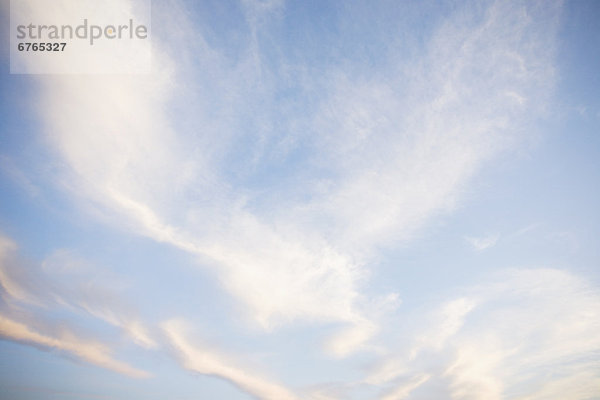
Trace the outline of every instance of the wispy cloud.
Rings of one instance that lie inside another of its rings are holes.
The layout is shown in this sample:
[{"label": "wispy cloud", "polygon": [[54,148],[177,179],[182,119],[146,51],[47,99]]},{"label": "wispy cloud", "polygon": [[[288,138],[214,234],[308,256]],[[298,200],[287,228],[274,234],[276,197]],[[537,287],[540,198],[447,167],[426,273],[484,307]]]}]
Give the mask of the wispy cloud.
[{"label": "wispy cloud", "polygon": [[31,301],[31,295],[23,288],[19,282],[22,280],[23,271],[21,269],[13,267],[15,260],[12,258],[17,248],[16,243],[3,235],[0,235],[0,284],[3,290],[2,289],[3,298],[5,297],[4,293],[10,298],[27,301]]},{"label": "wispy cloud", "polygon": [[474,237],[468,236],[464,238],[474,249],[478,251],[482,251],[492,247],[496,245],[496,244],[500,238],[499,234],[490,235],[481,237]]},{"label": "wispy cloud", "polygon": [[94,272],[94,267],[67,251],[58,251],[48,257],[39,265],[19,257],[18,248],[15,242],[5,236],[0,235],[0,290],[4,303],[1,307],[10,310],[27,305],[35,313],[42,315],[49,309],[65,309],[74,313],[88,315],[118,327],[122,329],[134,343],[146,348],[155,348],[158,344],[152,339],[147,327],[135,314],[115,293],[108,289],[110,282],[99,283],[103,280]]},{"label": "wispy cloud", "polygon": [[[532,111],[513,99],[535,97],[540,103],[552,84],[550,30],[527,16],[527,6],[509,7],[497,3],[484,10],[454,14],[430,39],[425,58],[407,63],[394,58],[395,72],[358,80],[335,64],[323,73],[333,79],[325,86],[318,115],[294,115],[316,133],[295,150],[305,152],[297,167],[316,172],[303,176],[305,202],[285,194],[285,176],[264,195],[250,188],[250,175],[230,175],[248,166],[245,159],[224,165],[237,150],[233,142],[253,138],[254,133],[241,128],[248,119],[257,123],[270,117],[259,113],[254,120],[239,98],[247,93],[252,100],[251,86],[239,79],[241,70],[248,74],[243,80],[261,83],[261,103],[273,98],[280,71],[268,65],[269,74],[248,68],[245,57],[232,65],[220,48],[212,48],[183,19],[175,32],[199,39],[195,52],[170,42],[168,37],[155,40],[155,69],[161,78],[143,76],[78,78],[40,77],[41,111],[51,141],[66,163],[65,178],[82,198],[103,206],[108,213],[119,216],[118,222],[137,232],[215,261],[226,289],[246,304],[252,318],[267,329],[296,319],[354,321],[368,319],[360,313],[359,295],[372,253],[381,244],[408,239],[434,215],[454,207],[466,182],[482,163],[512,142],[516,122],[525,119]],[[185,99],[174,102],[179,113],[198,118],[197,128],[176,130],[181,124],[168,115],[168,101],[185,78],[192,78],[191,85],[216,85],[228,92],[211,91],[211,97],[220,104],[239,105],[240,114],[226,114],[218,122],[204,113],[207,100],[196,95],[189,98],[196,111],[185,106]],[[365,323],[346,334],[343,354],[367,340],[377,330]],[[257,173],[273,160],[259,151],[247,171]],[[184,65],[205,66],[208,78],[190,76]],[[261,4],[258,11],[248,6],[265,19],[272,10]],[[256,30],[272,29],[270,25],[248,20]],[[250,59],[262,49],[248,42]],[[179,48],[169,60],[163,49]],[[264,134],[260,142],[280,139]],[[223,132],[222,139],[215,139],[215,128]],[[174,1],[172,13],[183,8]],[[309,80],[305,87],[323,84]]]},{"label": "wispy cloud", "polygon": [[182,322],[173,320],[163,323],[164,331],[185,368],[201,374],[216,376],[231,382],[245,392],[258,399],[265,400],[290,400],[299,399],[292,392],[283,386],[240,367],[223,355],[218,353],[215,349],[192,344],[185,336]]},{"label": "wispy cloud", "polygon": [[[600,295],[581,279],[562,271],[547,269],[533,270],[510,270],[495,276],[492,282],[471,288],[463,292],[476,303],[462,297],[440,306],[433,319],[428,329],[415,334],[413,345],[401,351],[408,356],[384,360],[371,375],[371,383],[394,382],[405,377],[423,373],[437,383],[430,387],[423,383],[422,393],[443,389],[451,399],[487,398],[494,399],[545,399],[551,392],[554,398],[567,397],[575,399],[585,399],[594,396],[593,382],[598,382],[600,376],[591,372],[599,362],[592,357],[600,350],[600,342],[594,333],[600,324]],[[553,375],[550,384],[547,375],[550,370]],[[430,332],[440,332],[433,340]],[[424,343],[432,344],[427,349]]]},{"label": "wispy cloud", "polygon": [[430,379],[430,375],[419,375],[400,385],[395,388],[388,394],[382,397],[381,396],[381,400],[400,400],[405,399],[417,388],[422,385]]},{"label": "wispy cloud", "polygon": [[[382,247],[413,241],[434,218],[459,206],[470,179],[490,160],[530,137],[525,127],[544,110],[554,83],[553,51],[559,5],[497,2],[457,5],[438,28],[423,37],[424,54],[405,58],[399,50],[386,53],[386,67],[368,74],[348,67],[345,59],[324,61],[319,74],[312,74],[308,60],[286,55],[285,49],[271,49],[264,39],[279,34],[280,25],[269,22],[284,18],[284,2],[244,2],[241,22],[251,35],[237,39],[235,54],[220,42],[212,41],[186,17],[186,3],[173,0],[155,5],[164,25],[155,27],[153,74],[126,76],[35,76],[44,135],[62,168],[54,178],[78,205],[98,209],[109,224],[194,255],[202,266],[214,270],[222,287],[243,305],[247,319],[268,333],[284,325],[335,323],[343,330],[323,341],[327,353],[339,358],[369,348],[383,330],[377,310],[398,301],[395,295],[382,294],[382,302],[365,295],[369,276]],[[443,304],[401,357],[391,359],[362,381],[382,388],[382,399],[402,399],[440,380],[453,398],[498,398],[509,389],[516,390],[517,375],[536,363],[560,363],[569,355],[580,355],[575,344],[588,337],[596,317],[596,297],[583,294],[582,284],[555,271],[517,272],[507,278],[507,285],[487,285]],[[66,304],[123,329],[138,344],[153,349],[161,344],[144,323],[131,314],[63,286],[33,290],[36,279],[20,278],[20,268],[0,268],[3,294],[16,301]],[[249,394],[262,399],[294,399],[296,395],[282,385],[249,372],[216,351],[190,343],[180,325],[170,321],[162,326],[166,339],[186,369],[228,380]],[[75,351],[76,345],[34,331],[19,322],[6,320],[7,337]],[[540,334],[550,347],[564,339],[572,346],[564,354],[541,352],[532,337]],[[496,235],[466,238],[478,251],[493,247],[500,238]],[[578,313],[587,307],[591,320],[577,332],[571,314]],[[386,40],[404,33],[395,26],[382,26]],[[514,333],[523,319],[534,319],[528,332]],[[555,321],[567,321],[573,330],[560,333]],[[282,100],[285,90],[296,91],[297,102]],[[572,281],[572,290],[557,288],[557,280]],[[581,351],[595,351],[597,343],[588,339]],[[14,245],[5,240],[0,255],[14,251]],[[556,295],[570,299],[565,308],[551,298]],[[516,307],[527,289],[536,294]],[[519,279],[535,279],[536,283],[525,287]],[[127,7],[127,1],[111,3],[111,7]],[[546,314],[542,299],[555,308]],[[541,326],[557,331],[545,337]],[[437,364],[427,356],[442,353]],[[542,387],[533,374],[531,387]]]},{"label": "wispy cloud", "polygon": [[147,372],[133,367],[110,356],[110,349],[100,343],[84,340],[63,329],[63,333],[61,337],[56,337],[35,331],[34,329],[27,325],[9,318],[4,315],[0,314],[0,337],[37,346],[48,349],[55,349],[77,357],[92,364],[105,368],[136,378],[146,378],[151,375]]}]

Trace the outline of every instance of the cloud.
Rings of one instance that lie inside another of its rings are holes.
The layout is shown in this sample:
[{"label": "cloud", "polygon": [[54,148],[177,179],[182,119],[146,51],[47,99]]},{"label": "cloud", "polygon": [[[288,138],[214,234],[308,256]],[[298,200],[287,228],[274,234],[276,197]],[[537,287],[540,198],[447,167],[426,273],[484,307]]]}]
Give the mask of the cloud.
[{"label": "cloud", "polygon": [[565,271],[546,269],[519,270],[513,269],[496,275],[488,282],[464,290],[460,297],[440,306],[434,312],[428,328],[418,325],[411,344],[398,353],[411,355],[385,358],[372,372],[368,382],[384,387],[412,376],[430,376],[431,385],[423,382],[420,394],[425,397],[445,393],[451,399],[521,399],[538,400],[552,398],[588,399],[596,394],[593,384],[599,380],[598,361],[592,356],[600,351],[600,341],[595,333],[600,325],[600,294],[582,279]]},{"label": "cloud", "polygon": [[[158,27],[153,39],[153,75],[75,77],[38,76],[39,111],[49,143],[65,167],[56,179],[69,190],[78,204],[99,208],[110,223],[198,256],[202,264],[215,268],[224,288],[246,306],[248,317],[267,331],[286,323],[331,321],[351,324],[349,330],[331,341],[330,350],[341,356],[363,347],[379,329],[363,309],[368,301],[361,293],[380,247],[412,239],[433,217],[456,207],[468,181],[485,162],[518,141],[519,127],[541,111],[553,84],[552,55],[556,8],[548,6],[547,19],[535,17],[542,12],[533,5],[508,6],[501,3],[457,10],[428,38],[424,57],[407,60],[390,54],[391,69],[357,77],[340,62],[326,63],[320,76],[311,76],[309,66],[281,55],[280,62],[270,62],[263,39],[277,34],[277,25],[264,22],[284,6],[278,3],[247,3],[245,26],[257,33],[237,44],[243,49],[235,59],[227,47],[212,43],[185,17],[185,6],[176,0],[160,6],[166,28]],[[283,87],[290,87],[302,96],[293,107],[285,108],[279,99]],[[309,99],[306,93],[320,93],[316,99]],[[395,28],[385,27],[393,38]]]},{"label": "cloud", "polygon": [[[310,233],[296,233],[269,220],[264,221],[236,204],[246,193],[227,194],[227,190],[210,185],[203,192],[215,194],[199,200],[207,207],[198,206],[196,191],[204,188],[197,183],[206,176],[209,184],[216,165],[205,166],[199,153],[185,151],[201,146],[204,139],[190,145],[183,142],[186,137],[181,133],[176,138],[167,119],[165,102],[174,87],[181,83],[173,82],[159,50],[154,64],[159,76],[107,77],[40,77],[39,81],[42,97],[40,111],[45,121],[48,137],[68,167],[60,178],[73,194],[92,201],[120,224],[141,234],[217,262],[225,287],[245,303],[256,321],[267,328],[297,318],[355,320],[354,303],[357,274],[355,263],[318,238],[309,239]],[[202,230],[190,228],[196,218],[209,223]],[[192,216],[192,220],[180,219],[179,215]],[[170,189],[157,182],[169,182]],[[230,71],[230,78],[237,76],[236,71]],[[98,98],[111,100],[99,103]]]},{"label": "cloud", "polygon": [[89,315],[122,329],[134,343],[146,348],[156,348],[158,343],[152,338],[146,325],[136,316],[134,311],[110,289],[111,281],[101,277],[97,269],[73,253],[65,250],[56,251],[44,260],[39,266],[18,257],[18,248],[15,242],[0,233],[0,286],[5,308],[12,309],[16,307],[26,306],[33,309],[37,314],[42,315],[50,309],[65,309],[71,313]]},{"label": "cloud", "polygon": [[381,400],[401,400],[407,398],[413,390],[417,388],[422,385],[430,379],[430,375],[421,375],[413,378],[407,382],[400,385],[394,388],[392,392],[382,397],[381,396]]},{"label": "cloud", "polygon": [[344,357],[359,349],[364,348],[364,344],[379,331],[379,329],[376,324],[368,320],[364,319],[356,321],[351,327],[345,329],[338,334],[329,339],[326,345],[326,349],[332,354],[338,357]]},{"label": "cloud", "polygon": [[32,296],[21,286],[20,281],[27,281],[23,278],[24,272],[19,268],[14,268],[13,266],[16,261],[13,257],[13,255],[17,248],[16,243],[9,238],[3,235],[0,235],[0,284],[3,290],[8,296],[19,300],[30,301]]},{"label": "cloud", "polygon": [[418,338],[418,346],[411,351],[411,358],[415,358],[420,350],[427,349],[441,350],[449,339],[457,333],[463,327],[465,320],[468,315],[476,306],[477,302],[469,298],[458,298],[443,305],[440,310],[436,314],[434,318],[437,322],[431,331],[422,333]]},{"label": "cloud", "polygon": [[547,98],[553,85],[552,58],[552,33],[556,28],[530,17],[528,9],[496,2],[477,10],[464,10],[448,17],[427,43],[424,57],[412,62],[393,60],[398,63],[393,74],[368,74],[369,78],[355,77],[343,70],[333,74],[329,101],[316,118],[321,139],[319,155],[324,168],[331,169],[337,178],[331,189],[311,204],[310,210],[330,227],[332,240],[348,248],[357,248],[409,238],[432,217],[455,207],[467,182],[486,161],[518,142],[522,126],[527,123],[527,112],[534,112],[533,108],[514,103],[507,90],[526,97]]},{"label": "cloud", "polygon": [[[154,42],[154,74],[125,76],[35,76],[37,107],[46,140],[61,167],[55,181],[81,208],[99,210],[103,220],[114,227],[164,243],[197,257],[200,265],[214,270],[222,287],[243,305],[247,318],[268,333],[286,324],[334,324],[342,329],[324,341],[324,349],[334,357],[345,357],[359,350],[375,350],[386,358],[355,386],[370,385],[385,400],[435,397],[505,399],[590,398],[598,384],[598,361],[589,358],[599,351],[599,294],[572,274],[555,270],[511,270],[488,283],[463,290],[419,318],[401,320],[416,333],[408,340],[410,329],[399,333],[380,323],[382,307],[394,314],[397,297],[383,294],[381,303],[365,294],[370,272],[376,267],[382,248],[405,244],[421,234],[432,220],[460,206],[470,180],[491,160],[532,137],[529,123],[544,112],[555,81],[553,61],[559,3],[467,3],[451,8],[438,28],[423,34],[424,55],[405,57],[392,38],[406,36],[396,25],[380,27],[390,50],[375,71],[355,57],[321,59],[317,75],[307,59],[289,56],[283,48],[272,49],[267,39],[280,35],[279,25],[269,21],[285,19],[284,2],[244,2],[242,26],[252,34],[238,39],[234,47],[205,37],[207,29],[194,27],[183,2],[171,1],[155,5],[158,20]],[[79,287],[91,274],[79,279],[73,272],[87,267],[71,253],[58,250],[38,268],[14,257],[17,247],[9,238],[0,237],[0,281],[4,313],[18,306],[44,316],[44,307],[68,309],[119,327],[135,343],[145,348],[171,347],[185,369],[229,381],[249,395],[262,399],[295,399],[299,396],[283,385],[240,366],[239,362],[208,346],[192,344],[180,322],[166,321],[159,336],[104,285]],[[60,336],[2,314],[0,332],[7,339],[62,351],[99,366],[140,378],[146,373],[109,357],[109,347],[68,334]],[[478,251],[494,247],[500,235],[465,238]],[[315,398],[333,398],[326,389],[310,394]],[[15,179],[27,187],[26,178],[13,172]],[[111,3],[111,7],[128,7],[129,1]],[[285,91],[293,92],[294,100],[285,100]],[[380,338],[394,338],[377,347]]]},{"label": "cloud", "polygon": [[164,331],[181,361],[184,368],[205,375],[215,376],[228,381],[250,395],[262,400],[293,400],[298,398],[286,388],[247,370],[239,367],[212,348],[192,345],[185,336],[181,322],[171,320],[163,324]]},{"label": "cloud", "polygon": [[[563,271],[547,270],[510,271],[504,284],[485,287],[481,291],[490,291],[487,301],[500,303],[498,307],[480,321],[473,321],[478,331],[476,338],[471,332],[460,340],[457,361],[446,371],[453,381],[453,392],[458,393],[477,384],[493,398],[500,396],[502,392],[511,389],[518,394],[541,398],[539,390],[547,384],[544,373],[548,367],[554,371],[553,380],[572,379],[589,372],[590,365],[587,356],[596,353],[600,347],[600,341],[593,332],[600,326],[600,296],[581,279]],[[563,396],[573,396],[572,392]]]},{"label": "cloud", "polygon": [[[417,359],[423,353],[432,352],[439,352],[446,348],[448,342],[462,329],[468,315],[477,307],[478,301],[474,297],[462,297],[447,302],[441,305],[426,318],[418,318],[417,326],[421,328],[413,339],[412,347],[401,358],[389,356],[371,369],[364,381],[367,385],[384,386],[390,382],[394,382],[400,377],[405,377],[413,372],[410,364]],[[412,387],[410,383],[403,382],[394,393],[398,392],[403,393],[404,387]],[[429,379],[430,375],[428,374],[420,377],[428,376],[422,383]],[[421,379],[413,377],[410,382]]]},{"label": "cloud", "polygon": [[114,359],[109,355],[110,351],[107,347],[99,343],[84,340],[63,329],[63,333],[61,337],[53,337],[36,331],[27,325],[9,318],[4,315],[0,314],[0,337],[6,339],[25,343],[50,349],[55,349],[74,356],[89,363],[135,378],[146,378],[151,375],[147,372],[133,367],[123,362]]},{"label": "cloud", "polygon": [[482,237],[465,237],[465,239],[474,249],[478,251],[482,251],[495,246],[501,236],[498,234],[495,234]]}]

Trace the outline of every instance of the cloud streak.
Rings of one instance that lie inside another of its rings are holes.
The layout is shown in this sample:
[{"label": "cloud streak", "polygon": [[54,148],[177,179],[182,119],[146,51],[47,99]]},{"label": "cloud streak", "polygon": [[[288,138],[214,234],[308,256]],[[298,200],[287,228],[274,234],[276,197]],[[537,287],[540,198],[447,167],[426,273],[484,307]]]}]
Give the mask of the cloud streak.
[{"label": "cloud streak", "polygon": [[498,234],[491,235],[482,237],[465,237],[466,241],[477,251],[482,251],[495,246],[501,236]]},{"label": "cloud streak", "polygon": [[[3,301],[0,305],[0,312],[15,313],[19,315],[28,310],[41,319],[51,309],[61,309],[70,312],[74,317],[89,316],[120,328],[136,344],[145,348],[157,348],[157,343],[151,337],[145,324],[104,286],[93,281],[98,279],[90,276],[93,270],[82,260],[65,251],[57,252],[48,258],[37,268],[33,264],[18,258],[16,242],[0,234],[0,293]],[[63,323],[64,336],[57,337],[35,329],[29,321],[23,321],[2,315],[2,336],[6,339],[48,348],[54,348],[74,355],[87,362],[134,377],[150,377],[148,373],[111,358],[108,346],[96,342],[83,340],[70,332],[69,323]]]},{"label": "cloud streak", "polygon": [[163,323],[163,329],[171,344],[181,360],[183,365],[186,369],[206,375],[211,375],[229,381],[245,392],[261,400],[297,400],[298,398],[286,388],[282,386],[239,367],[211,348],[192,345],[183,333],[182,323],[173,320]]},{"label": "cloud streak", "polygon": [[0,314],[0,337],[6,339],[24,343],[48,349],[55,349],[74,356],[89,363],[135,378],[147,378],[151,376],[148,372],[135,368],[123,362],[114,359],[109,355],[110,351],[107,347],[99,343],[84,340],[77,337],[70,332],[64,331],[62,337],[54,337],[36,331],[27,325],[9,318],[4,315]]}]

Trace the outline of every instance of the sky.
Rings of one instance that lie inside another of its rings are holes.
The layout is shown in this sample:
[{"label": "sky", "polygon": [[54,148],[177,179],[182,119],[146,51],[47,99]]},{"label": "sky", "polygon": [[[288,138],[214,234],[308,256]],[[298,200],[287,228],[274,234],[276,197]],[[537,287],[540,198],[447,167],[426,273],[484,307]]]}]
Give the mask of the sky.
[{"label": "sky", "polygon": [[[63,399],[399,400],[403,399],[502,400],[600,400],[600,29],[600,1],[402,1],[168,0],[152,2],[151,27],[152,66],[149,73],[108,74],[10,74],[9,0],[2,0],[0,131],[0,398],[16,400]],[[49,1],[17,0],[42,17],[68,11]],[[99,14],[136,10],[133,0],[109,0]]]}]

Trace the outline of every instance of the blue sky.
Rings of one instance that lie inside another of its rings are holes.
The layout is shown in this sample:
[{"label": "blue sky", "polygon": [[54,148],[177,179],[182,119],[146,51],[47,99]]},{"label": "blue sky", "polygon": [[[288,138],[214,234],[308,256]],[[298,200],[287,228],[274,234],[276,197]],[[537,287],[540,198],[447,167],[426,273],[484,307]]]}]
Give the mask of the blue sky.
[{"label": "blue sky", "polygon": [[[3,40],[0,113],[0,398],[21,399],[256,399],[260,400],[417,399],[600,399],[600,245],[600,95],[600,3],[593,1],[541,2],[275,1],[168,1],[152,3],[152,70],[151,74],[10,75],[7,36]],[[21,0],[42,16],[56,11],[48,1]],[[112,13],[131,8],[130,0],[106,2]],[[3,26],[8,20],[8,1],[3,0]]]}]

